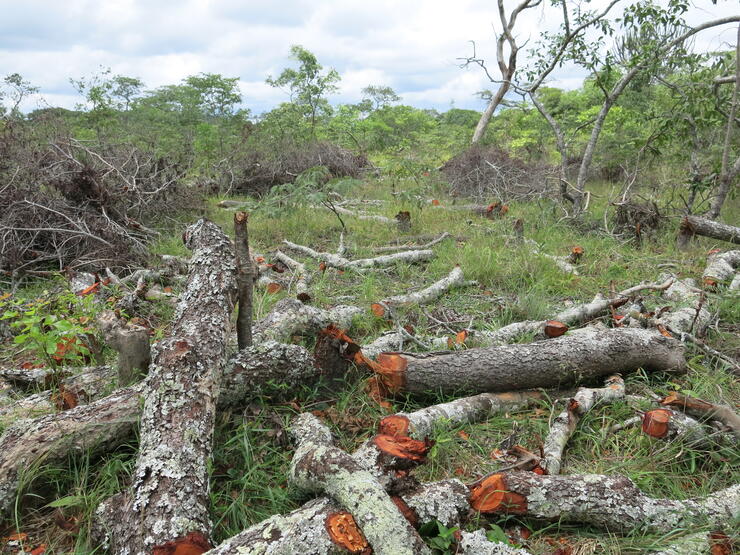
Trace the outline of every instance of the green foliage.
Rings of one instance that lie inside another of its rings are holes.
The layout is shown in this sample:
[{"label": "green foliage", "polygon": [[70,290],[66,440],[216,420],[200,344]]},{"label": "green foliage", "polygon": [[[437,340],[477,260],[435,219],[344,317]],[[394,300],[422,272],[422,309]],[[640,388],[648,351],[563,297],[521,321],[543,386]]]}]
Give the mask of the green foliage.
[{"label": "green foliage", "polygon": [[80,297],[68,291],[63,293],[44,291],[40,297],[33,299],[14,298],[10,296],[0,299],[0,320],[8,320],[12,329],[17,330],[13,342],[25,351],[52,367],[84,364],[91,353],[83,338],[91,332],[91,323],[99,309],[95,306],[92,295]]},{"label": "green foliage", "polygon": [[435,553],[446,555],[454,553],[454,548],[456,541],[455,534],[458,530],[458,527],[447,528],[445,525],[435,520],[425,524],[419,528],[419,533],[429,547],[433,549]]}]

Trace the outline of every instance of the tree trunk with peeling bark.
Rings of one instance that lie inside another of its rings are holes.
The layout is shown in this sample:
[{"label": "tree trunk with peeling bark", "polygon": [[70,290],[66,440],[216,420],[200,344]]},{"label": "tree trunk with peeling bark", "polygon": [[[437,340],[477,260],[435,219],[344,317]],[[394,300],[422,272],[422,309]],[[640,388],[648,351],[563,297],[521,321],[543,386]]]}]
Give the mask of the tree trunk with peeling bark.
[{"label": "tree trunk with peeling bark", "polygon": [[697,216],[687,215],[683,219],[680,225],[677,245],[680,250],[686,250],[691,240],[695,235],[699,235],[733,243],[740,244],[740,228]]},{"label": "tree trunk with peeling bark", "polygon": [[145,400],[141,421],[139,452],[131,489],[104,502],[96,511],[98,533],[113,552],[119,554],[157,553],[178,545],[207,546],[210,537],[208,460],[211,456],[214,421],[231,315],[237,292],[234,256],[229,240],[215,224],[201,220],[186,230],[185,243],[193,252],[187,286],[181,297],[169,338],[158,343],[144,392]]},{"label": "tree trunk with peeling bark", "polygon": [[290,432],[297,444],[297,449],[291,464],[290,476],[292,483],[303,491],[327,493],[349,511],[375,553],[393,555],[430,553],[420,536],[408,522],[377,480],[348,454],[334,446],[329,430],[312,414],[304,413],[292,424]]},{"label": "tree trunk with peeling bark", "polygon": [[650,533],[667,533],[679,528],[708,524],[728,527],[740,514],[740,485],[735,485],[699,499],[676,500],[648,497],[629,478],[622,476],[590,475],[547,476],[529,472],[512,472],[491,475],[477,484],[471,493],[471,505],[482,512],[493,514],[505,513],[567,523],[584,523],[615,531],[643,530]]},{"label": "tree trunk with peeling bark", "polygon": [[678,340],[665,337],[653,330],[633,329],[611,329],[601,330],[586,328],[572,334],[534,343],[470,349],[464,351],[429,353],[383,353],[378,358],[378,364],[374,368],[389,392],[421,393],[430,391],[455,392],[492,392],[539,388],[555,388],[616,373],[626,373],[641,368],[659,371],[684,370],[686,365],[683,346]]}]

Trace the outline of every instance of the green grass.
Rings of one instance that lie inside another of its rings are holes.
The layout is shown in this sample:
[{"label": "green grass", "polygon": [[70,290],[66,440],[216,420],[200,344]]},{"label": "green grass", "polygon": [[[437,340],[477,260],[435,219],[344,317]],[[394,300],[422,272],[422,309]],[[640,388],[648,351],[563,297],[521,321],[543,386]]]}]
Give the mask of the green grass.
[{"label": "green grass", "polygon": [[[708,249],[728,246],[699,238],[686,254],[675,250],[675,220],[639,247],[604,233],[602,212],[606,206],[605,190],[598,190],[585,224],[589,232],[562,220],[562,211],[549,201],[513,204],[505,219],[490,221],[468,214],[393,200],[388,179],[358,184],[349,196],[385,199],[386,206],[365,208],[392,218],[400,209],[412,210],[412,234],[450,232],[464,241],[449,240],[435,247],[435,259],[420,265],[401,264],[384,271],[318,273],[318,260],[302,259],[315,276],[310,290],[316,306],[328,307],[341,303],[367,307],[379,299],[425,286],[447,274],[456,263],[461,265],[467,278],[479,281],[479,287],[458,288],[431,306],[400,309],[401,321],[413,324],[420,336],[428,333],[433,324],[426,315],[433,310],[453,311],[476,329],[490,329],[524,319],[543,319],[571,304],[590,301],[596,294],[627,288],[646,280],[655,281],[664,270],[657,265],[670,263],[681,277],[700,278]],[[219,414],[215,435],[211,498],[215,541],[219,541],[273,514],[290,511],[306,500],[286,482],[292,450],[283,428],[299,410],[320,411],[336,435],[338,445],[351,451],[373,433],[376,422],[386,413],[370,400],[356,376],[340,387],[317,386],[253,400],[244,411]],[[738,482],[738,451],[727,447],[701,449],[678,442],[668,444],[645,437],[637,427],[609,435],[606,430],[636,413],[627,403],[616,403],[595,409],[583,418],[567,448],[563,473],[618,473],[628,475],[648,494],[660,497],[684,498],[700,496]],[[36,539],[57,547],[46,553],[91,553],[86,531],[94,508],[100,501],[125,486],[136,453],[133,445],[97,459],[92,455],[73,457],[65,464],[31,469],[14,518],[5,528],[30,530]],[[434,432],[435,445],[427,463],[414,472],[421,481],[455,477],[469,482],[501,466],[490,454],[506,440],[537,451],[548,431],[549,421],[563,407],[545,401],[535,408],[496,416],[483,423],[453,427],[441,425]],[[257,208],[250,214],[249,231],[252,250],[267,254],[287,239],[322,251],[335,252],[341,227],[335,215],[322,208],[303,207],[271,218]],[[534,532],[528,546],[533,553],[552,553],[551,541],[564,538],[581,553],[640,553],[663,546],[672,538],[635,532],[623,536],[588,528],[504,518],[492,521],[503,528],[519,522]],[[740,399],[740,386],[721,364],[690,350],[690,371],[683,375],[648,375],[637,373],[627,377],[629,394],[650,390],[660,394],[676,389],[716,402],[736,405]],[[721,319],[706,341],[729,354],[740,352],[740,300],[719,294],[709,294],[706,303]],[[349,258],[370,257],[374,247],[385,245],[397,236],[395,228],[346,216]],[[578,276],[566,275],[546,259],[507,239],[515,218],[525,221],[525,236],[536,241],[545,253],[566,256],[573,245],[581,245],[586,253]],[[51,500],[72,495],[79,497],[79,505],[63,509],[64,514],[76,516],[82,524],[79,534],[60,533],[53,523],[54,508],[44,508]],[[368,313],[355,319],[350,334],[360,343],[372,340],[390,326]],[[449,399],[433,396],[395,399],[391,411],[411,410]],[[260,289],[255,295],[255,318],[262,317],[287,293],[269,294]],[[153,244],[153,254],[187,254],[175,233]],[[233,213],[214,206],[219,199],[209,200],[207,214],[231,234]],[[164,333],[172,309],[152,304],[150,315]],[[443,197],[432,180],[419,189],[449,205],[454,200]],[[726,208],[725,221],[737,221],[740,209],[737,200]],[[648,292],[645,303],[657,309],[665,303]]]}]

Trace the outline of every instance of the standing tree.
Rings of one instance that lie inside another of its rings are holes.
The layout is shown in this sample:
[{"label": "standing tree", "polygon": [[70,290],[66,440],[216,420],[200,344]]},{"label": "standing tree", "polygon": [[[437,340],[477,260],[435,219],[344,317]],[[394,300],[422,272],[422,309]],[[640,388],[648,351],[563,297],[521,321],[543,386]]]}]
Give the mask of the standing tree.
[{"label": "standing tree", "polygon": [[266,81],[271,86],[280,88],[287,87],[290,93],[291,101],[301,109],[303,116],[309,120],[311,136],[315,138],[318,120],[320,116],[330,114],[331,108],[325,96],[336,92],[339,88],[335,85],[341,80],[337,70],[331,69],[325,72],[314,54],[299,45],[293,45],[291,49],[291,58],[299,62],[299,69],[285,68],[277,78],[268,77]]}]

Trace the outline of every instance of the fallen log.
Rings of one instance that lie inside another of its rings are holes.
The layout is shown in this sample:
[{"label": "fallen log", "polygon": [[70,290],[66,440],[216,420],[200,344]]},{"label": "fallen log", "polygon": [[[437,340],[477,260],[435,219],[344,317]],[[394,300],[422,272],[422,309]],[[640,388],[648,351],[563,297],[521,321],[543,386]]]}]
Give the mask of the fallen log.
[{"label": "fallen log", "polygon": [[365,212],[358,212],[347,209],[341,206],[334,205],[332,209],[341,214],[355,217],[361,220],[371,221],[375,221],[396,226],[396,220],[380,215],[372,214]]},{"label": "fallen log", "polygon": [[427,287],[418,291],[389,297],[371,305],[372,312],[378,317],[382,317],[391,313],[392,309],[398,306],[411,304],[418,305],[428,304],[442,295],[451,289],[463,285],[465,282],[463,272],[459,265],[456,265],[448,275]]},{"label": "fallen log", "polygon": [[19,420],[5,430],[0,439],[0,515],[5,515],[15,502],[18,489],[23,480],[23,473],[41,461],[50,462],[67,459],[70,453],[83,453],[90,450],[111,448],[125,442],[131,435],[141,413],[140,398],[140,386],[121,389],[98,401],[56,414],[45,416],[31,420]]},{"label": "fallen log", "polygon": [[550,431],[544,443],[542,460],[539,465],[550,475],[560,474],[563,454],[568,441],[573,434],[580,418],[598,404],[624,398],[625,392],[624,380],[618,375],[608,377],[605,388],[579,388],[575,396],[568,400],[565,410],[554,419],[550,427]]},{"label": "fallen log", "polygon": [[[453,237],[449,232],[444,232],[438,236],[425,236],[411,237],[407,239],[406,243],[398,243],[394,245],[374,248],[373,251],[377,253],[390,252],[401,250],[411,251],[418,250],[427,250],[447,239]],[[423,240],[431,239],[426,244],[414,246],[407,244],[420,237]]]},{"label": "fallen log", "polygon": [[284,240],[283,243],[290,249],[325,263],[328,266],[343,270],[352,269],[375,268],[379,268],[391,266],[399,262],[413,263],[424,261],[431,259],[434,255],[433,251],[428,249],[422,250],[409,250],[371,258],[363,259],[359,259],[351,261],[345,257],[332,253],[319,252],[306,246],[300,245]]},{"label": "fallen log", "polygon": [[704,284],[709,286],[714,287],[724,282],[731,282],[740,268],[740,250],[734,250],[721,253],[717,253],[710,256],[702,276]]},{"label": "fallen log", "polygon": [[695,235],[699,235],[730,242],[736,244],[740,244],[740,227],[733,226],[696,216],[688,215],[683,218],[680,225],[677,243],[679,250],[686,250],[691,240]]},{"label": "fallen log", "polygon": [[474,532],[461,531],[460,547],[462,548],[462,555],[531,555],[531,553],[525,550],[509,546],[500,542],[493,542],[488,539],[484,530],[478,530]]},{"label": "fallen log", "polygon": [[230,241],[216,225],[206,220],[200,220],[185,231],[185,244],[193,251],[188,279],[174,318],[170,337],[158,342],[143,392],[145,399],[140,426],[139,452],[131,488],[102,503],[96,511],[96,536],[106,538],[103,542],[114,553],[156,553],[171,546],[208,545],[210,535],[208,462],[211,456],[214,421],[228,333],[231,327],[230,316],[237,296],[236,269]]},{"label": "fallen log", "polygon": [[350,327],[354,316],[361,314],[363,310],[358,307],[341,305],[325,310],[303,303],[296,299],[286,298],[280,300],[266,316],[255,324],[252,334],[255,343],[262,343],[269,340],[280,341],[288,341],[296,334],[312,334],[332,324],[345,329]]},{"label": "fallen log", "polygon": [[639,368],[658,371],[684,370],[686,364],[683,345],[678,341],[652,330],[634,329],[604,329],[584,328],[577,333],[529,344],[508,345],[451,352],[421,353],[382,353],[373,368],[390,393],[408,392],[419,393],[431,391],[454,392],[490,392],[542,388],[555,388],[616,373],[626,373]]},{"label": "fallen log", "polygon": [[667,406],[681,410],[697,418],[704,420],[717,420],[726,426],[734,433],[736,437],[740,438],[740,417],[731,407],[724,405],[712,403],[699,399],[693,397],[682,395],[677,392],[672,392],[661,400],[662,405]]},{"label": "fallen log", "polygon": [[375,553],[393,555],[430,553],[422,539],[405,518],[377,480],[348,454],[334,446],[329,430],[311,413],[303,413],[293,423],[289,431],[298,446],[291,464],[290,481],[302,491],[327,493],[350,513]]},{"label": "fallen log", "polygon": [[[99,452],[121,445],[130,439],[142,413],[141,399],[142,383],[136,386],[117,390],[105,397],[86,404],[89,397],[93,397],[90,386],[84,385],[85,394],[77,395],[78,406],[60,413],[14,422],[0,438],[0,515],[11,506],[20,486],[24,469],[39,463],[66,460],[70,452]],[[242,407],[257,395],[265,393],[276,394],[271,385],[276,380],[283,380],[290,386],[305,384],[317,379],[318,372],[308,351],[300,346],[266,342],[251,347],[237,354],[225,369],[218,401],[219,408]],[[13,416],[26,407],[30,411],[51,409],[51,391],[18,401],[14,408]],[[115,370],[109,367],[96,367],[84,373],[84,379],[71,376],[70,380],[80,379],[85,385],[99,374],[100,394],[115,376]]]},{"label": "fallen log", "polygon": [[[237,534],[207,553],[207,555],[230,555],[234,553],[253,553],[278,554],[309,553],[313,555],[340,555],[349,552],[360,553],[370,545],[352,515],[338,503],[327,497],[321,497],[307,503],[298,509],[286,515],[275,515]],[[410,511],[406,514],[420,523],[436,520],[448,527],[459,526],[462,518],[469,510],[467,488],[456,479],[424,484],[395,498],[395,503],[403,503]]]},{"label": "fallen log", "polygon": [[296,261],[292,258],[278,250],[274,255],[274,259],[280,262],[292,270],[294,273],[295,292],[299,295],[308,293],[308,285],[310,281],[310,275],[307,273],[305,265]]},{"label": "fallen log", "polygon": [[512,514],[565,523],[585,523],[612,531],[629,531],[640,530],[652,533],[667,533],[679,528],[708,524],[728,527],[740,513],[740,485],[735,485],[702,498],[681,500],[648,497],[626,476],[587,475],[540,475],[530,472],[495,473],[477,483],[471,491],[471,507],[485,514]]}]

